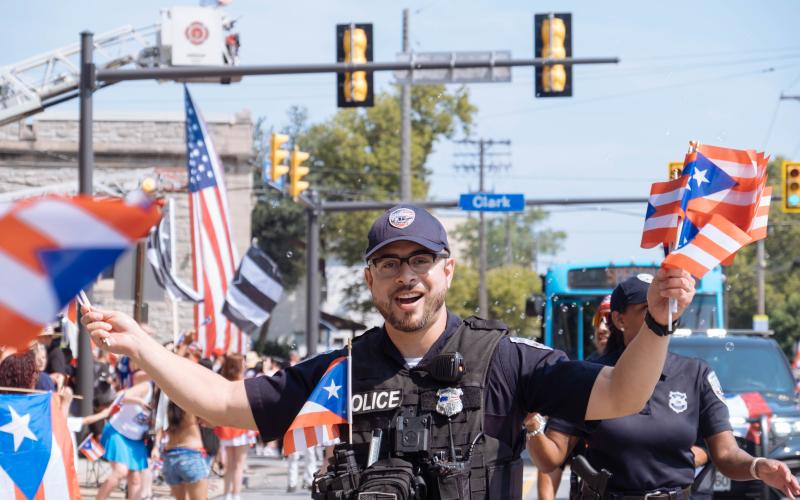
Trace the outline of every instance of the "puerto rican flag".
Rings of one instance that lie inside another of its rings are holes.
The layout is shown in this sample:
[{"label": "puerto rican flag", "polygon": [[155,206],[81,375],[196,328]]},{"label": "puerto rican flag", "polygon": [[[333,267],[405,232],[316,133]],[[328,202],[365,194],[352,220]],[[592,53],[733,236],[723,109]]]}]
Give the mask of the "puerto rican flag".
[{"label": "puerto rican flag", "polygon": [[25,349],[44,324],[53,320],[79,292],[147,232],[160,218],[159,208],[146,197],[135,194],[126,199],[108,198],[47,196],[23,200],[0,208],[0,273],[6,286],[0,287],[0,344]]},{"label": "puerto rican flag", "polygon": [[79,450],[90,462],[94,462],[101,458],[104,454],[105,450],[100,443],[96,440],[92,434],[88,434],[87,436],[79,446]]},{"label": "puerto rican flag", "polygon": [[679,221],[682,214],[681,205],[686,187],[688,177],[680,177],[671,181],[652,183],[646,214],[641,244],[641,248],[651,248],[661,244],[668,245],[676,239]]},{"label": "puerto rican flag", "polygon": [[752,241],[751,237],[732,223],[720,215],[712,215],[710,220],[694,235],[689,242],[673,251],[663,261],[663,266],[685,269],[698,279],[702,278],[706,273],[733,255],[741,248]]},{"label": "puerto rican flag", "polygon": [[749,392],[733,395],[725,395],[725,402],[729,411],[734,435],[748,439],[759,446],[761,442],[760,423],[754,420],[766,415],[768,417],[772,417],[772,411],[768,403],[760,392]]},{"label": "puerto rican flag", "polygon": [[75,467],[72,441],[67,426],[66,420],[60,407],[59,396],[51,393],[41,394],[0,394],[0,499],[50,500],[59,499],[80,499],[81,495]]},{"label": "puerto rican flag", "polygon": [[203,303],[195,305],[195,328],[198,334],[198,341],[206,355],[216,349],[244,353],[247,349],[247,337],[221,313],[229,284],[234,278],[238,257],[232,242],[230,218],[224,179],[224,169],[208,133],[206,125],[187,88],[185,89],[187,160],[190,218],[192,226],[191,237],[194,288],[203,298]]},{"label": "puerto rican flag", "polygon": [[339,434],[338,425],[343,424],[348,424],[348,412],[349,390],[347,381],[348,363],[348,358],[343,356],[333,360],[308,399],[284,435],[284,454],[288,456],[297,451],[302,451],[317,445],[327,445],[339,443]]}]

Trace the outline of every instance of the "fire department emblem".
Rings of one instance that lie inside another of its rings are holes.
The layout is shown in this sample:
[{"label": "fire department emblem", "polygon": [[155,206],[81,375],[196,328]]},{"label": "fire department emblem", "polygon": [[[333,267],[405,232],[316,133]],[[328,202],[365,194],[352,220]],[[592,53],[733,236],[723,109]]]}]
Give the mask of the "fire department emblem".
[{"label": "fire department emblem", "polygon": [[463,391],[459,388],[445,388],[437,391],[437,397],[436,412],[446,416],[451,417],[459,413],[463,410],[463,403],[461,397],[463,395]]},{"label": "fire department emblem", "polygon": [[414,222],[415,218],[415,213],[412,209],[406,208],[400,208],[390,213],[389,218],[389,223],[394,227],[399,229],[403,229],[409,226]]},{"label": "fire department emblem", "polygon": [[687,409],[688,407],[687,397],[686,393],[681,392],[677,392],[669,391],[669,407],[676,413],[681,413]]},{"label": "fire department emblem", "polygon": [[207,27],[202,23],[198,21],[194,21],[187,27],[185,31],[185,35],[188,41],[194,45],[199,45],[206,41],[209,35],[209,31]]}]

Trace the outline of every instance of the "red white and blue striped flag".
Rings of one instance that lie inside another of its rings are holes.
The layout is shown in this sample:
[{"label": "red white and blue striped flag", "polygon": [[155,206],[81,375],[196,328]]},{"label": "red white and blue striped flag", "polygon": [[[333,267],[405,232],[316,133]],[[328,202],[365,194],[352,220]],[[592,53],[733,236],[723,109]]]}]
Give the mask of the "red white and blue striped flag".
[{"label": "red white and blue striped flag", "polygon": [[205,123],[187,88],[185,89],[187,159],[190,218],[192,226],[191,237],[194,287],[203,297],[203,303],[195,306],[195,328],[198,334],[198,341],[206,354],[216,349],[235,352],[244,352],[247,348],[245,335],[221,313],[229,284],[234,276],[238,259],[232,240],[230,218],[226,190],[224,184],[224,169],[212,142]]},{"label": "red white and blue striped flag", "polygon": [[25,350],[31,340],[37,336],[43,324],[54,320],[73,298],[140,238],[144,236],[160,217],[159,208],[146,197],[133,194],[128,199],[108,198],[48,196],[23,200],[0,208],[0,273],[5,285],[0,287],[0,345],[11,345]]},{"label": "red white and blue striped flag", "polygon": [[90,432],[79,446],[79,450],[90,462],[94,462],[101,458],[104,454],[105,450],[99,442],[95,438]]},{"label": "red white and blue striped flag", "polygon": [[641,246],[648,249],[662,243],[667,248],[675,247],[664,261],[664,265],[685,268],[698,278],[719,264],[730,265],[736,252],[746,244],[766,237],[768,218],[772,189],[766,185],[768,159],[763,153],[750,150],[737,150],[712,146],[700,145],[686,156],[681,177],[671,181],[653,184],[647,210]]},{"label": "red white and blue striped flag", "polygon": [[284,435],[284,452],[287,456],[297,451],[302,451],[317,445],[327,445],[339,443],[339,425],[348,423],[348,405],[350,393],[348,383],[348,358],[343,356],[333,360],[304,405]]},{"label": "red white and blue striped flag", "polygon": [[75,467],[72,441],[67,428],[66,420],[60,407],[59,396],[52,393],[40,394],[0,394],[0,499],[52,500],[57,499],[80,499],[81,495]]}]

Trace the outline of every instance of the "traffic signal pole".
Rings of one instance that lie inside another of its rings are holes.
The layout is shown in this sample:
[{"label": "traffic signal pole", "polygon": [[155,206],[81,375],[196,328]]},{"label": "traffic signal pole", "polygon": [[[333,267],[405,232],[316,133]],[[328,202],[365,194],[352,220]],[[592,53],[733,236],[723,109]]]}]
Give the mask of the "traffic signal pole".
[{"label": "traffic signal pole", "polygon": [[[400,199],[403,201],[411,201],[412,197],[411,186],[411,126],[410,122],[411,108],[411,88],[410,83],[402,83],[401,88],[401,124],[400,133],[401,139],[400,162]],[[403,35],[402,48],[404,54],[410,54],[409,33],[409,9],[403,9],[403,24],[402,31]],[[409,57],[410,61],[414,57]]]},{"label": "traffic signal pole", "polygon": [[[80,102],[79,149],[79,193],[85,195],[91,195],[93,191],[93,173],[94,161],[92,128],[93,124],[93,93],[95,85],[93,55],[93,34],[89,32],[81,32],[81,51],[79,92]],[[78,351],[78,393],[83,397],[79,404],[81,417],[93,414],[94,384],[94,362],[90,337],[87,331],[79,320]],[[87,295],[91,298],[91,284],[84,289]],[[77,317],[80,318],[80,310]]]},{"label": "traffic signal pole", "polygon": [[320,206],[318,196],[315,191],[310,191],[308,196],[310,203],[306,206],[307,220],[307,247],[306,251],[307,279],[306,312],[306,330],[307,356],[312,356],[316,354],[319,341],[320,301],[320,280],[319,265],[320,231]]}]

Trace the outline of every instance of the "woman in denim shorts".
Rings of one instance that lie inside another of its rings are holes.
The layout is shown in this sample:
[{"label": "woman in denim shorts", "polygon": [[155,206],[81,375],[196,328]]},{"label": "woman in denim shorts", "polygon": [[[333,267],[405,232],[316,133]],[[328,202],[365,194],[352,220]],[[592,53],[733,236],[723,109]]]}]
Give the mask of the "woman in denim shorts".
[{"label": "woman in denim shorts", "polygon": [[[185,412],[173,402],[169,401],[167,408],[167,423],[166,432],[168,439],[163,454],[159,454],[157,445],[153,451],[153,459],[163,458],[163,475],[166,482],[170,487],[172,495],[179,500],[207,500],[209,470],[199,428],[196,417]],[[162,398],[167,396],[162,393]]]}]

